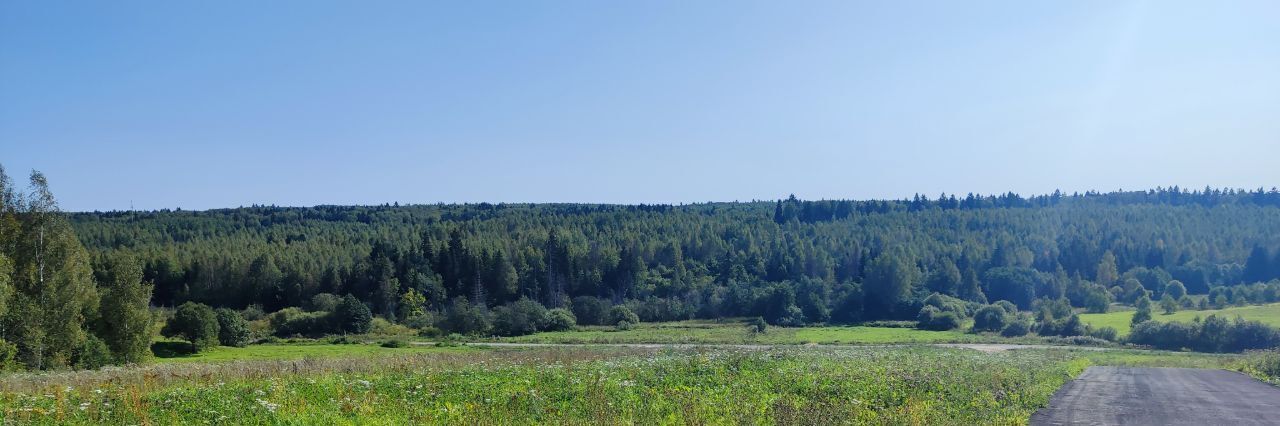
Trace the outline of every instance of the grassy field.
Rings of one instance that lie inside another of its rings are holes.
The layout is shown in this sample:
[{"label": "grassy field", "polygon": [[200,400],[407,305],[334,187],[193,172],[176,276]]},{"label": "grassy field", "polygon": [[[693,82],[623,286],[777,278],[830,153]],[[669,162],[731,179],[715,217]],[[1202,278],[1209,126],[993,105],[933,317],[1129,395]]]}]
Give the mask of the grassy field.
[{"label": "grassy field", "polygon": [[[392,355],[401,355],[409,353],[453,351],[469,351],[478,349],[462,347],[439,348],[427,345],[411,345],[400,348],[386,348],[374,343],[362,344],[329,344],[317,342],[311,343],[256,344],[243,347],[217,347],[195,354],[169,355],[154,358],[156,363],[227,362],[231,361],[284,360],[311,358],[331,358]],[[161,345],[168,342],[160,342]],[[186,343],[175,343],[181,345]]]},{"label": "grassy field", "polygon": [[140,369],[0,378],[0,414],[4,423],[57,424],[457,424],[513,423],[630,424],[807,424],[818,423],[963,424],[1021,424],[1068,379],[1093,364],[1222,366],[1231,358],[1188,354],[1158,354],[1122,351],[1103,353],[1074,350],[1019,350],[990,354],[971,350],[916,347],[892,348],[791,348],[766,350],[660,350],[585,348],[494,351],[467,353],[424,353],[375,359],[246,362],[233,367],[225,364],[158,365]]},{"label": "grassy field", "polygon": [[716,344],[861,344],[908,343],[963,343],[995,341],[999,338],[968,334],[958,330],[946,331],[931,331],[903,328],[846,326],[790,328],[780,327],[769,327],[765,333],[754,333],[742,322],[682,321],[665,323],[643,323],[630,330],[621,331],[611,327],[583,327],[576,331],[550,332],[500,339],[500,341],[530,343],[689,343]]},{"label": "grassy field", "polygon": [[[1213,313],[1233,320],[1237,315],[1247,320],[1256,320],[1274,326],[1280,326],[1280,303],[1273,304],[1237,307],[1230,307],[1218,310],[1182,310],[1170,315],[1166,315],[1159,311],[1158,307],[1153,307],[1153,320],[1160,321],[1190,322],[1197,316],[1204,318]],[[1081,314],[1080,317],[1082,321],[1095,327],[1102,327],[1107,326],[1115,328],[1122,337],[1130,332],[1130,322],[1134,312],[1128,311],[1103,313],[1101,314]]]}]

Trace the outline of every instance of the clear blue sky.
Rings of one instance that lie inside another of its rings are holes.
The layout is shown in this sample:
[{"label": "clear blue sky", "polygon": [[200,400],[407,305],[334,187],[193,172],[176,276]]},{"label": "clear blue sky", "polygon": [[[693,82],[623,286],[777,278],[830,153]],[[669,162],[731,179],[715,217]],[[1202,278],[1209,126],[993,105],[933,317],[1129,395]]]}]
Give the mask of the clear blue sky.
[{"label": "clear blue sky", "polygon": [[1254,187],[1280,185],[1280,1],[801,1],[563,1],[395,2],[373,1],[57,2],[16,0],[0,2],[0,161],[16,179],[36,168],[48,174],[64,209],[209,208],[259,204],[295,205],[490,201],[679,202],[772,199],[794,193],[803,198],[902,198],[913,194],[1070,191],[1150,188],[1160,185]]}]

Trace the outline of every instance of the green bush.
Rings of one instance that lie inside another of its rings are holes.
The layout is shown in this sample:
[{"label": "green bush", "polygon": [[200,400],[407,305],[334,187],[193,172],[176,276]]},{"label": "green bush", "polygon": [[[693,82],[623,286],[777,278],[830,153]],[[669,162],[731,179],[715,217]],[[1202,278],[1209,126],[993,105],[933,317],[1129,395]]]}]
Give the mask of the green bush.
[{"label": "green bush", "polygon": [[571,305],[573,313],[579,324],[592,325],[613,325],[609,322],[610,318],[610,302],[604,299],[590,296],[580,296],[572,299]]},{"label": "green bush", "polygon": [[225,346],[242,347],[247,345],[250,339],[250,331],[247,321],[237,312],[226,308],[222,308],[215,311],[219,327],[218,339],[220,344]]},{"label": "green bush", "polygon": [[452,300],[447,310],[441,328],[450,333],[473,335],[479,335],[487,333],[491,326],[490,319],[483,307],[471,304],[465,297],[459,297]]},{"label": "green bush", "polygon": [[419,329],[418,334],[421,337],[425,337],[434,338],[443,336],[444,334],[443,330],[433,326],[427,326]]},{"label": "green bush", "polygon": [[640,321],[639,317],[627,307],[623,305],[618,305],[611,308],[609,312],[609,318],[610,324],[616,325],[622,322],[626,322],[630,325],[638,324]]},{"label": "green bush", "polygon": [[362,344],[363,342],[358,339],[353,338],[347,335],[339,335],[335,336],[330,336],[323,340],[329,344],[341,345],[352,344]]},{"label": "green bush", "polygon": [[634,327],[633,323],[628,321],[624,320],[618,322],[615,327],[617,331],[623,331],[630,330]]},{"label": "green bush", "polygon": [[307,336],[317,336],[329,333],[334,331],[334,326],[331,314],[324,312],[305,312],[298,308],[291,307],[272,313],[268,318],[268,322],[273,334],[282,337],[286,337],[298,335]]},{"label": "green bush", "polygon": [[404,340],[400,339],[389,339],[381,342],[379,346],[386,348],[404,348],[410,345]]},{"label": "green bush", "polygon": [[917,328],[927,330],[942,331],[949,330],[960,327],[961,323],[961,319],[955,312],[943,311],[932,305],[925,305],[919,312],[917,319]]},{"label": "green bush", "polygon": [[1030,325],[1028,321],[1020,319],[1009,323],[1001,332],[1001,335],[1005,337],[1018,337],[1027,335],[1030,331]]},{"label": "green bush", "polygon": [[84,369],[95,370],[105,366],[113,364],[114,358],[109,348],[103,340],[93,335],[88,335],[75,352],[76,359],[73,365],[79,369]]},{"label": "green bush", "polygon": [[169,320],[162,332],[167,337],[175,337],[190,341],[192,352],[199,352],[211,347],[217,346],[218,342],[219,325],[216,314],[212,308],[203,304],[192,302],[186,302],[178,307],[173,318]]},{"label": "green bush", "polygon": [[332,316],[337,332],[346,333],[354,333],[358,334],[367,333],[371,330],[373,317],[367,305],[357,299],[348,293],[334,309]]},{"label": "green bush", "polygon": [[553,309],[549,311],[549,320],[546,326],[546,331],[566,331],[574,329],[577,324],[577,320],[573,313],[565,309]]},{"label": "green bush", "polygon": [[1088,336],[1109,341],[1116,341],[1118,337],[1118,333],[1116,329],[1112,327],[1101,327],[1101,328],[1089,330]]},{"label": "green bush", "polygon": [[764,318],[757,316],[747,322],[748,327],[752,332],[757,333],[766,333],[768,325]]},{"label": "green bush", "polygon": [[22,369],[22,365],[17,358],[18,349],[16,345],[2,339],[0,339],[0,372],[4,372],[17,371]]},{"label": "green bush", "polygon": [[493,309],[492,316],[493,333],[504,336],[515,336],[531,334],[546,328],[550,320],[549,312],[539,303],[527,298],[522,298],[516,301]]},{"label": "green bush", "polygon": [[974,316],[974,322],[972,330],[976,332],[988,331],[991,332],[998,332],[1004,329],[1008,324],[1008,313],[1004,308],[996,305],[987,305],[977,311]]}]

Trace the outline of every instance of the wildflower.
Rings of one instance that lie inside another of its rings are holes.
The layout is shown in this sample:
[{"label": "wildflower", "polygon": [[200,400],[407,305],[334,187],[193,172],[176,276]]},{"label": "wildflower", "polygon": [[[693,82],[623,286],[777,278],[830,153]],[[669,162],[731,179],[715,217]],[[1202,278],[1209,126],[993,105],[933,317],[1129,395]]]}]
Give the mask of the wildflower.
[{"label": "wildflower", "polygon": [[270,412],[274,413],[278,409],[279,405],[262,399],[256,399],[256,402]]},{"label": "wildflower", "polygon": [[81,411],[85,411],[89,408],[90,404],[89,402],[84,402],[79,404],[78,409]]}]

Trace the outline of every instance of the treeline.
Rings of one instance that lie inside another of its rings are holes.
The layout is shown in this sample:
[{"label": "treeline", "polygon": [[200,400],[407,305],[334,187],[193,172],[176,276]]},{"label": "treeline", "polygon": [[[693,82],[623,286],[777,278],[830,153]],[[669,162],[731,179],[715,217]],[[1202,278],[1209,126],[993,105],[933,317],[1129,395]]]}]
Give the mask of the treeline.
[{"label": "treeline", "polygon": [[[1280,277],[1280,208],[1274,205],[1276,191],[1204,190],[1169,190],[1020,197],[1015,194],[887,201],[798,201],[660,205],[495,204],[285,208],[261,206],[224,210],[81,213],[71,215],[78,235],[96,259],[121,251],[145,259],[144,278],[155,285],[153,305],[173,307],[188,301],[239,309],[255,304],[268,312],[305,305],[317,294],[352,295],[368,305],[375,315],[396,321],[407,319],[404,310],[441,314],[459,297],[488,310],[526,298],[549,308],[572,308],[574,298],[587,297],[629,307],[644,321],[762,315],[774,323],[798,324],[915,318],[927,296],[935,293],[977,303],[1007,300],[1025,311],[1037,300],[1066,298],[1072,305],[1102,312],[1111,302],[1133,303],[1142,293],[1159,300],[1173,281],[1187,294],[1206,294],[1216,287],[1265,282]],[[423,306],[401,306],[410,291],[422,297]]]}]

